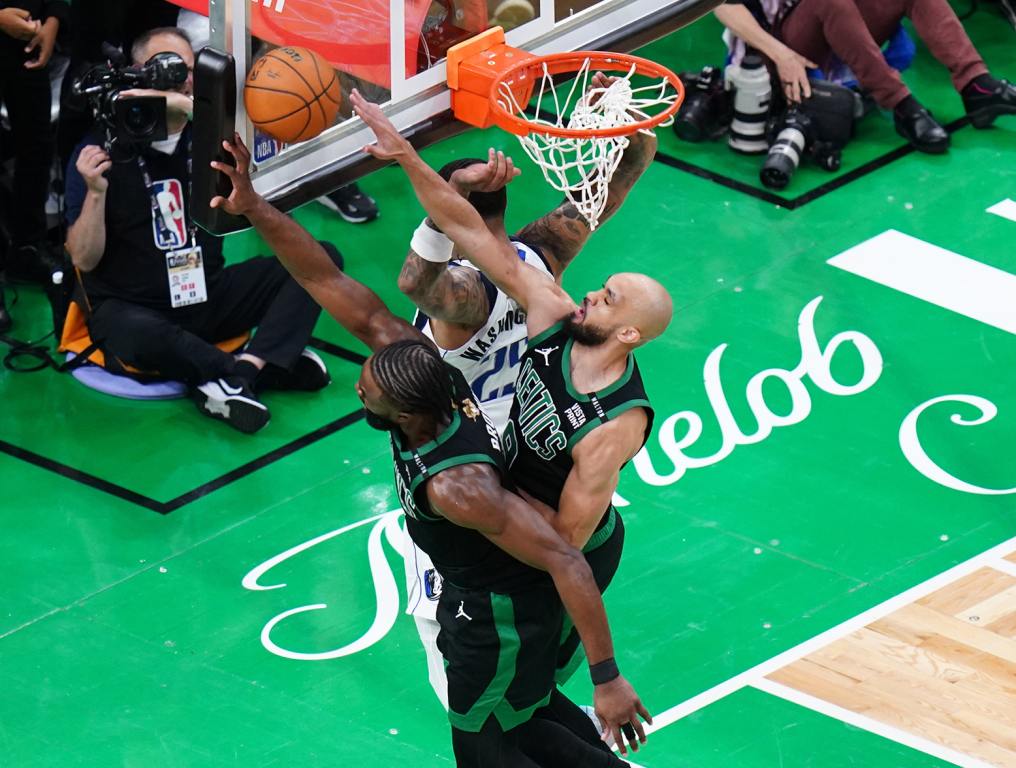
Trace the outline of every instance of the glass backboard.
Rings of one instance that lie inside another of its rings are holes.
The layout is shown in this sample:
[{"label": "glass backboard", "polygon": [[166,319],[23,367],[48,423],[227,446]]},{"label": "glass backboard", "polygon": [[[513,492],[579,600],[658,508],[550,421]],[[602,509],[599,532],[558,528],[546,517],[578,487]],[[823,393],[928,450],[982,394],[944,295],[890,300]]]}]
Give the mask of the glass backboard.
[{"label": "glass backboard", "polygon": [[240,95],[245,77],[253,61],[271,48],[286,45],[309,47],[324,56],[337,71],[344,96],[355,86],[369,99],[381,104],[396,126],[419,147],[467,129],[451,115],[444,59],[448,48],[496,25],[505,28],[507,44],[540,54],[586,49],[628,52],[689,23],[712,10],[722,0],[172,0],[181,6],[208,18],[208,45],[233,57],[237,92],[235,126],[253,149],[255,164],[252,174],[257,190],[283,209],[291,208],[374,170],[379,164],[360,150],[372,137],[359,120],[351,119],[345,97],[336,124],[314,139],[288,146],[256,132],[244,112]]}]

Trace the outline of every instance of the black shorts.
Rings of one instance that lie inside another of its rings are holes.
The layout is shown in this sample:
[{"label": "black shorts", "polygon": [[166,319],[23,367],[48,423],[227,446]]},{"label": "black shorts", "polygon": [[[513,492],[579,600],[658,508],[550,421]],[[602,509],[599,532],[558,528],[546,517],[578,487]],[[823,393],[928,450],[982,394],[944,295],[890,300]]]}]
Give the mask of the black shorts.
[{"label": "black shorts", "polygon": [[541,585],[510,595],[463,589],[445,581],[436,616],[441,627],[436,643],[445,660],[448,683],[449,720],[453,727],[469,732],[479,732],[491,715],[495,716],[503,731],[507,731],[529,720],[535,710],[547,703],[555,685],[554,679],[564,616],[563,606],[552,582],[548,579]]},{"label": "black shorts", "polygon": [[[617,571],[622,555],[625,533],[624,525],[620,513],[611,508],[611,517],[606,524],[595,533],[583,550],[601,594],[605,592]],[[558,662],[558,667],[555,677],[558,685],[563,685],[574,673],[585,657],[578,633],[566,614],[562,632]]]}]

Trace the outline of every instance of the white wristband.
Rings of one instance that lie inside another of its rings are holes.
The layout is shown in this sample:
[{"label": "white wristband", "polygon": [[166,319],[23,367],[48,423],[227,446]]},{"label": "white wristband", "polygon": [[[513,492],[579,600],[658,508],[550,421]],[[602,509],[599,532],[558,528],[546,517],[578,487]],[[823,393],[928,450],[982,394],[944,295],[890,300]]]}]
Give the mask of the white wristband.
[{"label": "white wristband", "polygon": [[454,246],[453,242],[445,235],[429,226],[426,218],[414,232],[411,242],[411,249],[424,260],[436,263],[445,263],[451,259]]}]

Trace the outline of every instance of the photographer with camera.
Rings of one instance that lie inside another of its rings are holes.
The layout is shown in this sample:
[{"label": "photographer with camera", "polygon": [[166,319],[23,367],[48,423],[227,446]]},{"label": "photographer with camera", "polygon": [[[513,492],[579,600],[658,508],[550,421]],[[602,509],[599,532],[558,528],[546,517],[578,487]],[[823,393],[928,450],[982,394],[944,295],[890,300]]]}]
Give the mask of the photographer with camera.
[{"label": "photographer with camera", "polygon": [[737,38],[766,55],[774,63],[785,98],[795,103],[812,95],[806,68],[822,65],[824,69],[834,54],[852,69],[860,84],[882,109],[892,110],[896,131],[921,152],[940,153],[947,150],[950,136],[910,92],[896,71],[887,63],[880,50],[906,16],[913,22],[914,28],[934,56],[950,70],[954,86],[961,95],[966,112],[975,128],[987,128],[999,115],[1016,114],[1016,86],[991,76],[947,0],[730,0],[715,9],[716,16]]},{"label": "photographer with camera", "polygon": [[[61,26],[66,24],[68,5],[64,0],[17,0],[0,3],[0,100],[7,108],[14,147],[13,201],[9,211],[4,211],[4,224],[10,235],[9,261],[0,260],[0,274],[6,269],[9,275],[45,282],[49,276],[47,270],[50,261],[46,245],[47,228],[45,210],[54,150],[54,139],[51,124],[51,99],[48,67]],[[0,290],[0,326],[9,325]]]},{"label": "photographer with camera", "polygon": [[[92,102],[101,133],[93,133],[78,147],[69,164],[66,183],[67,249],[82,275],[91,338],[103,348],[108,366],[116,370],[124,364],[188,383],[201,412],[249,434],[268,423],[269,412],[256,394],[267,388],[317,390],[328,384],[330,376],[319,357],[305,348],[321,309],[273,258],[258,257],[224,268],[221,240],[197,228],[188,209],[190,198],[191,129],[193,52],[185,35],[175,28],[157,28],[137,39],[131,51],[135,66],[103,65],[85,74],[75,88]],[[247,347],[235,358],[214,345],[255,327],[259,328]],[[342,259],[332,245],[323,244],[338,265]]]}]

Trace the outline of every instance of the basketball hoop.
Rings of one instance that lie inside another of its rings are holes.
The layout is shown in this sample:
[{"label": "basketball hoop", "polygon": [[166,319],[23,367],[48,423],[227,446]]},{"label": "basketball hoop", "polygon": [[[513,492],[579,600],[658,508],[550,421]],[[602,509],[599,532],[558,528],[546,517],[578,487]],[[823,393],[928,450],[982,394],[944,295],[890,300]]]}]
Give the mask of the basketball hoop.
[{"label": "basketball hoop", "polygon": [[[539,166],[549,184],[567,196],[594,230],[606,205],[609,183],[633,134],[671,123],[684,97],[684,88],[677,75],[657,63],[638,57],[611,52],[585,51],[538,56],[504,45],[504,33],[497,27],[448,51],[448,82],[452,92],[452,107],[457,118],[482,128],[494,124],[517,136],[526,154]],[[607,87],[591,85],[595,72],[609,73],[615,78]],[[570,83],[555,84],[562,76],[569,76]]]}]

